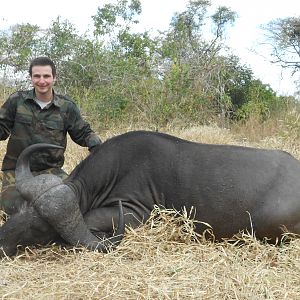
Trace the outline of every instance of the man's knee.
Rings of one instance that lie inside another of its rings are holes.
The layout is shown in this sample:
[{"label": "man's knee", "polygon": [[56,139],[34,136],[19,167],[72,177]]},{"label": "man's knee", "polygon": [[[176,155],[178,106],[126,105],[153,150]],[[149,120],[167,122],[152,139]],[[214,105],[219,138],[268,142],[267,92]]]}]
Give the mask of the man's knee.
[{"label": "man's knee", "polygon": [[11,186],[7,187],[3,187],[0,198],[0,209],[2,210],[9,215],[11,215],[19,211],[24,204],[25,200],[24,199],[16,189],[15,186]]},{"label": "man's knee", "polygon": [[25,200],[24,199],[21,195],[16,189],[15,182],[15,172],[11,170],[9,171],[3,171],[2,182],[2,188],[0,198],[0,209],[4,211],[6,214],[11,215],[15,213],[20,210],[20,209],[23,205]]}]

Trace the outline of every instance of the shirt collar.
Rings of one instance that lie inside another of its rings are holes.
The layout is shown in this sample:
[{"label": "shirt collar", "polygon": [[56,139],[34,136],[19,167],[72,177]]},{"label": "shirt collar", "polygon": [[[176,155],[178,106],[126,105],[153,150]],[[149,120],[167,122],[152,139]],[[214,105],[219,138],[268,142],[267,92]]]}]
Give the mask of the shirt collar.
[{"label": "shirt collar", "polygon": [[[58,107],[62,106],[62,99],[56,94],[54,90],[53,91],[53,99],[51,104],[49,105],[53,104]],[[33,100],[36,99],[35,90],[33,89],[31,90],[29,90],[27,95],[26,98],[27,99]]]}]

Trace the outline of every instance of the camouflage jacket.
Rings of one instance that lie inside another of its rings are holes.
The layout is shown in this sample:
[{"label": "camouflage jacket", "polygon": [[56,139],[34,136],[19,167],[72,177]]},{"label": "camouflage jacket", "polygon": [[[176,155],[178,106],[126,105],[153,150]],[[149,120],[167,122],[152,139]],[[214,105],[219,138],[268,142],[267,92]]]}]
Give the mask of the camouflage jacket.
[{"label": "camouflage jacket", "polygon": [[70,98],[54,93],[54,100],[43,109],[34,101],[35,97],[34,89],[27,91],[20,91],[15,93],[10,96],[0,109],[0,141],[9,138],[7,149],[2,165],[2,170],[11,170],[15,169],[17,159],[20,154],[27,146],[37,143],[50,143],[62,146],[65,149],[54,149],[37,152],[31,158],[30,163],[32,171],[39,171],[50,168],[61,168],[64,163],[64,153],[67,142],[67,134],[68,132],[73,141],[82,146],[91,148],[102,142],[91,128],[89,124],[82,119],[79,109]]}]

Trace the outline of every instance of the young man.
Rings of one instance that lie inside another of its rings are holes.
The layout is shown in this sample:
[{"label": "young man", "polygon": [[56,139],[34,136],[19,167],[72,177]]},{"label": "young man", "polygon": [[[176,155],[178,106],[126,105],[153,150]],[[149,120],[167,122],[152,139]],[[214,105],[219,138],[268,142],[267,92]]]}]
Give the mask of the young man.
[{"label": "young man", "polygon": [[52,60],[46,57],[39,57],[32,60],[29,68],[29,72],[33,89],[26,91],[19,91],[11,95],[3,105],[0,110],[0,140],[4,140],[8,138],[7,150],[2,165],[3,176],[1,197],[0,202],[0,208],[10,215],[18,211],[21,207],[25,200],[20,195],[15,188],[15,170],[17,158],[23,150],[31,144],[40,143],[48,143],[62,146],[63,149],[55,150],[51,149],[40,152],[31,157],[30,164],[32,170],[35,174],[46,173],[52,173],[64,178],[68,175],[61,168],[64,162],[64,154],[67,142],[67,134],[68,132],[73,141],[82,146],[90,149],[102,142],[91,128],[89,124],[82,119],[78,108],[74,102],[67,96],[56,94],[53,89],[54,84],[56,80],[56,68]]}]

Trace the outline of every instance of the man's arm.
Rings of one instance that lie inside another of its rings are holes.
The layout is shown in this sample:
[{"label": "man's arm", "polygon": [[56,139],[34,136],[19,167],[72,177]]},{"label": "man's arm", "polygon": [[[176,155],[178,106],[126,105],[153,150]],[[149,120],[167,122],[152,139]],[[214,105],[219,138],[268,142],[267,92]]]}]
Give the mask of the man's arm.
[{"label": "man's arm", "polygon": [[94,147],[102,143],[101,142],[101,141],[97,134],[92,130],[89,124],[89,123],[84,120],[83,119],[78,108],[75,104],[72,103],[70,110],[67,115],[67,130],[70,136],[74,142],[82,146],[88,147],[90,151],[93,147]]},{"label": "man's arm", "polygon": [[4,140],[8,138],[13,127],[15,119],[16,111],[17,96],[18,95],[14,94],[13,95],[9,97],[0,109],[0,140]]}]

